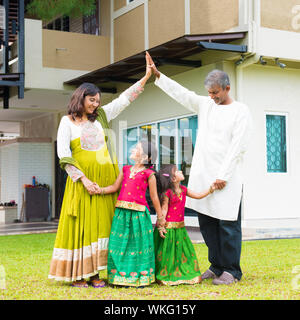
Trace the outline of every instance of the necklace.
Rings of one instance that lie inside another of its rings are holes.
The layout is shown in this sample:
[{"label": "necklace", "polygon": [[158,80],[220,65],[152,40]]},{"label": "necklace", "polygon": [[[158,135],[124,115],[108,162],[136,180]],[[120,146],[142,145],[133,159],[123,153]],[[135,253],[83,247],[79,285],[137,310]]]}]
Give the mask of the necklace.
[{"label": "necklace", "polygon": [[133,168],[135,167],[133,166],[131,167],[130,168],[130,174],[129,178],[133,178],[136,174],[146,169],[144,168],[146,167],[143,167],[139,169],[135,170]]},{"label": "necklace", "polygon": [[182,187],[179,187],[180,191],[179,193],[175,192],[174,193],[180,200],[181,201],[182,200],[182,196],[183,192],[181,188]]}]

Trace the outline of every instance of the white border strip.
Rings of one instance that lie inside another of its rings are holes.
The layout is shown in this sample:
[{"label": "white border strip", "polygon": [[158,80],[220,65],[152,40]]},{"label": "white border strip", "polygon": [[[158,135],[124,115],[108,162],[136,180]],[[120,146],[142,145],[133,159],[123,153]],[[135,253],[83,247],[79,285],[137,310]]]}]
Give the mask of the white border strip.
[{"label": "white border strip", "polygon": [[112,16],[112,20],[113,20],[121,16],[145,3],[146,0],[134,0],[134,1],[129,3],[124,7],[121,8],[116,11],[113,12]]},{"label": "white border strip", "polygon": [[114,21],[113,17],[114,11],[114,2],[115,1],[111,0],[110,5],[110,14],[111,18],[110,29],[110,62],[111,64],[114,63]]},{"label": "white border strip", "polygon": [[190,22],[190,0],[185,0],[185,35],[187,35],[191,33]]},{"label": "white border strip", "polygon": [[149,48],[149,24],[148,3],[149,5],[148,0],[145,0],[144,7],[144,44],[145,50],[148,50]]}]

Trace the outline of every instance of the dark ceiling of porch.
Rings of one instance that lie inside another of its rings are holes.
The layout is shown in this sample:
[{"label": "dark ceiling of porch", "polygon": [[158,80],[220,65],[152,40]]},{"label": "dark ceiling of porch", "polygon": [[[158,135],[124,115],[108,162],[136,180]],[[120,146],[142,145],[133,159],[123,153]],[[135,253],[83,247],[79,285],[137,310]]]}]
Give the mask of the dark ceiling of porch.
[{"label": "dark ceiling of porch", "polygon": [[[201,66],[201,60],[192,60],[187,57],[189,57],[207,50],[213,50],[230,51],[244,53],[247,51],[247,47],[242,45],[232,45],[230,42],[243,39],[247,33],[244,32],[237,32],[233,33],[228,33],[201,35],[186,35],[152,48],[148,50],[157,66],[168,65],[172,65],[183,66],[193,68]],[[145,71],[145,51],[144,51],[127,58],[68,81],[65,84],[78,86],[84,82],[88,82],[93,83],[102,88],[103,92],[107,92],[116,93],[115,83],[119,82],[128,83],[133,83],[138,80],[133,77]]]}]

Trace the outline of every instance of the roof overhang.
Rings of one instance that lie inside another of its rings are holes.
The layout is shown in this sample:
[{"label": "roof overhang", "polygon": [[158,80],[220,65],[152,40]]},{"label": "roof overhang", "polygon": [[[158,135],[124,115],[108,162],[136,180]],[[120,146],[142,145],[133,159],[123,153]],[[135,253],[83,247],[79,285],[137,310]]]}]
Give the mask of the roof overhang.
[{"label": "roof overhang", "polygon": [[[235,32],[233,33],[227,33],[200,35],[186,35],[152,48],[148,50],[157,66],[166,65],[172,65],[183,66],[193,68],[202,66],[201,60],[191,60],[186,58],[208,50],[230,51],[243,53],[247,52],[247,46],[243,45],[231,44],[230,42],[237,40],[241,40],[245,38],[247,32]],[[84,82],[94,83],[101,88],[103,92],[116,93],[116,88],[111,85],[118,82],[129,83],[133,83],[138,80],[135,76],[145,71],[145,51],[139,53],[81,76],[65,82],[65,84],[78,86]]]}]

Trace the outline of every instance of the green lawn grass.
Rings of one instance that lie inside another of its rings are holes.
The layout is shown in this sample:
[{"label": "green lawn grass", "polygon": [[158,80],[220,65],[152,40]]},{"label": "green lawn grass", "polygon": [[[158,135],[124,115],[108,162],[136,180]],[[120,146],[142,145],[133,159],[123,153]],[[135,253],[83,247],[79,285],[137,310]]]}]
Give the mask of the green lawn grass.
[{"label": "green lawn grass", "polygon": [[[83,300],[93,300],[97,299],[114,300],[220,300],[228,299],[241,300],[256,299],[254,300],[268,299],[299,300],[300,294],[300,279],[297,286],[292,284],[297,282],[300,271],[300,257],[299,253],[300,239],[263,240],[259,241],[243,241],[241,265],[244,274],[241,282],[228,286],[214,286],[211,280],[207,280],[197,285],[183,285],[171,287],[166,287],[155,284],[143,289],[129,288],[119,288],[107,287],[99,289],[91,288],[73,288],[68,284],[47,279],[55,237],[54,233],[47,234],[40,234],[9,236],[0,236],[0,268],[5,271],[5,283],[6,289],[1,289],[1,274],[0,278],[0,300]],[[194,244],[199,261],[201,271],[204,272],[209,266],[207,259],[207,247],[203,244]],[[101,271],[100,277],[106,280],[106,271]]]}]

